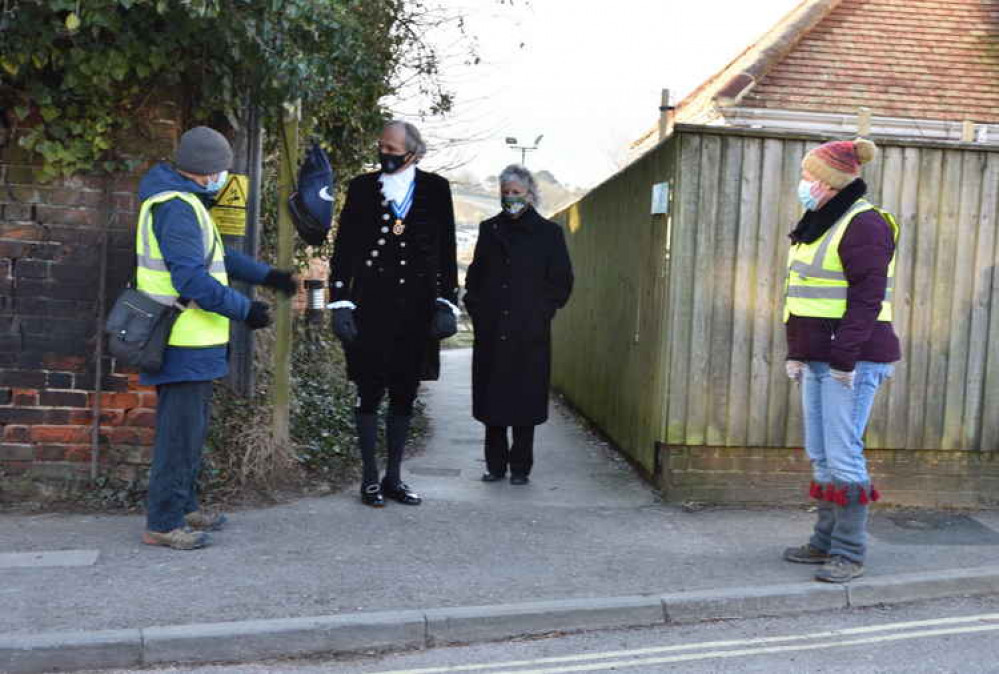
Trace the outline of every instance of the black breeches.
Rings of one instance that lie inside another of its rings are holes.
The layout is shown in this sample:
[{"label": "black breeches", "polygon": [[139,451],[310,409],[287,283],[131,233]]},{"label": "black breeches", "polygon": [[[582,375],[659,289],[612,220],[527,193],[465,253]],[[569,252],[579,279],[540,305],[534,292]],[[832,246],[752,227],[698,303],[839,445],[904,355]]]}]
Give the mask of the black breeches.
[{"label": "black breeches", "polygon": [[412,414],[419,387],[419,380],[395,381],[387,382],[379,378],[364,378],[356,381],[359,398],[358,411],[363,414],[375,414],[387,391],[389,400],[389,414],[397,416],[408,416]]}]

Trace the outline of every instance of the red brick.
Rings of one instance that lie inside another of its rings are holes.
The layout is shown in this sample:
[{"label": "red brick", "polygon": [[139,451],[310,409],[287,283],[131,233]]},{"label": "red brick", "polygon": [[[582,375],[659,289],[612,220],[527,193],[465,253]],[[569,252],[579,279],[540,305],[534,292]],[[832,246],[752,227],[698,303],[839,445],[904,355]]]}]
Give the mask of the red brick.
[{"label": "red brick", "polygon": [[[130,410],[140,406],[140,398],[138,394],[132,393],[102,393],[101,402],[102,409]],[[92,404],[94,394],[91,394],[90,399]]]},{"label": "red brick", "polygon": [[69,461],[90,461],[92,453],[92,447],[89,445],[68,445],[63,447],[65,447],[64,460]]},{"label": "red brick", "polygon": [[157,404],[157,396],[155,392],[142,392],[139,394],[140,400],[140,407],[144,408],[155,409]]},{"label": "red brick", "polygon": [[30,427],[22,425],[8,425],[3,428],[3,441],[12,442],[16,443],[21,442],[28,442],[30,439]]},{"label": "red brick", "polygon": [[109,443],[113,445],[150,445],[154,442],[155,433],[154,429],[143,427],[130,427],[124,426],[102,429],[102,436],[106,438]]},{"label": "red brick", "polygon": [[154,428],[156,424],[156,411],[153,409],[146,409],[138,408],[130,411],[126,414],[125,425],[130,426],[137,426],[150,428]]},{"label": "red brick", "polygon": [[23,406],[34,406],[38,404],[39,398],[38,391],[29,389],[13,389],[12,393],[13,403],[14,405]]},{"label": "red brick", "polygon": [[0,238],[7,239],[12,239],[20,241],[35,241],[39,242],[48,240],[49,236],[47,228],[41,225],[33,223],[0,223]]},{"label": "red brick", "polygon": [[90,437],[90,428],[86,426],[44,426],[32,426],[30,436],[32,441],[40,443],[54,443],[63,444],[84,443],[89,441]]}]

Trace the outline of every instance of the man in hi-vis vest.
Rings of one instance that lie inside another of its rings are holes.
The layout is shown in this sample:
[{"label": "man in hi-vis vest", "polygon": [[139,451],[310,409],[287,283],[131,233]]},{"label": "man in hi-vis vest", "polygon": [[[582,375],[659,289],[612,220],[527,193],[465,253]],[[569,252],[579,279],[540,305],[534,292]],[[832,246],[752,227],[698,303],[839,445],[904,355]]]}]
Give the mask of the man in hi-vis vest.
[{"label": "man in hi-vis vest", "polygon": [[861,165],[873,160],[877,149],[871,141],[862,139],[826,143],[810,151],[804,158],[798,196],[806,210],[792,234],[786,275],[785,318],[788,349],[787,372],[790,378],[801,383],[805,444],[814,471],[810,495],[818,500],[817,521],[809,543],[783,552],[786,561],[822,565],[815,579],[828,582],[846,582],[862,574],[866,551],[868,505],[879,498],[871,483],[864,455],[863,437],[877,389],[891,374],[894,362],[900,359],[900,344],[892,326],[895,252],[900,230],[895,218],[866,200],[867,185],[860,178]]},{"label": "man in hi-vis vest", "polygon": [[147,527],[142,542],[177,549],[196,549],[209,543],[207,531],[220,529],[226,516],[206,512],[197,505],[196,484],[209,423],[213,380],[226,376],[230,320],[245,322],[252,329],[265,328],[271,321],[267,304],[249,299],[229,286],[229,278],[276,289],[290,296],[297,290],[297,279],[291,272],[276,270],[225,246],[208,210],[225,181],[233,158],[231,146],[222,134],[207,127],[195,127],[182,135],[173,166],[161,162],[144,175],[138,190],[142,201],[136,235],[137,288],[166,303],[175,301],[185,305],[172,330],[160,372],[141,375],[140,384],[155,386],[158,394],[155,448],[149,482]]}]

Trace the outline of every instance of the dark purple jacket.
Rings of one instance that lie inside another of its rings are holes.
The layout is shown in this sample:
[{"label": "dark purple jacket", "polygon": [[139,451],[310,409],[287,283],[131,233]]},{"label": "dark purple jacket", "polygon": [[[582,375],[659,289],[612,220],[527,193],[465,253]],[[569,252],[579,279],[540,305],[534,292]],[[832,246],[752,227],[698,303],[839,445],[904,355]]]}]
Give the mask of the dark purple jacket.
[{"label": "dark purple jacket", "polygon": [[853,371],[858,361],[895,362],[901,358],[899,341],[890,322],[877,321],[887,284],[887,270],[895,248],[890,225],[875,211],[867,211],[856,216],[850,224],[840,243],[838,250],[848,282],[847,310],[843,319],[831,319],[791,316],[786,325],[789,360],[828,362],[832,368],[843,371]]}]

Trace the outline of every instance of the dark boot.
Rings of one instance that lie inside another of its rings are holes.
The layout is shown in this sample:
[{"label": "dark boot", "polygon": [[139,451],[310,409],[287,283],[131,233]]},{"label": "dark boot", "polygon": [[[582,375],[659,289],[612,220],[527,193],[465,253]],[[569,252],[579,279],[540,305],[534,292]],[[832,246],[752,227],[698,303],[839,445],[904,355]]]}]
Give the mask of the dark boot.
[{"label": "dark boot", "polygon": [[401,465],[409,432],[411,421],[411,415],[401,415],[389,413],[386,422],[386,438],[388,454],[388,463],[385,476],[382,481],[382,490],[386,497],[407,505],[419,505],[422,501],[421,497],[401,481]]},{"label": "dark boot", "polygon": [[379,480],[379,473],[376,455],[377,433],[377,415],[355,411],[355,418],[359,449],[362,460],[363,469],[361,491],[362,500],[365,504],[379,507],[385,503],[378,488]]},{"label": "dark boot", "polygon": [[834,512],[835,519],[829,551],[831,560],[816,577],[817,579],[832,582],[845,582],[863,573],[863,563],[866,555],[868,507],[870,488],[869,484],[837,484],[835,485]]},{"label": "dark boot", "polygon": [[782,555],[783,559],[790,562],[804,564],[823,564],[829,561],[830,557],[828,552],[831,544],[831,538],[835,523],[835,513],[833,504],[825,499],[827,491],[832,495],[832,486],[812,481],[809,493],[811,497],[817,500],[817,518],[813,533],[808,543],[797,547],[786,548]]}]

